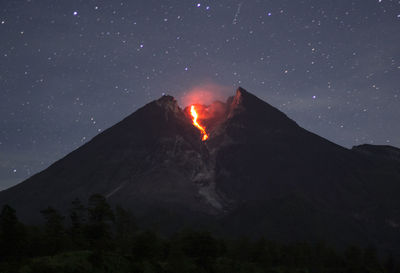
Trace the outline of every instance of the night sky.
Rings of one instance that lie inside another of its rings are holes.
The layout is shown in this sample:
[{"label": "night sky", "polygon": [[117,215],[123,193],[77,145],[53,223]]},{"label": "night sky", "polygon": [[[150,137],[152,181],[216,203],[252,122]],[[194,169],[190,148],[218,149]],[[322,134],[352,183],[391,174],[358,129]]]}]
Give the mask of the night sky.
[{"label": "night sky", "polygon": [[400,146],[400,0],[345,0],[203,1],[133,0],[129,1],[93,0],[0,0],[0,190],[13,185],[43,169],[144,105],[165,93],[173,95],[182,103],[182,97],[192,89],[228,90],[231,96],[239,85],[283,111],[301,126],[345,147],[367,143]]}]

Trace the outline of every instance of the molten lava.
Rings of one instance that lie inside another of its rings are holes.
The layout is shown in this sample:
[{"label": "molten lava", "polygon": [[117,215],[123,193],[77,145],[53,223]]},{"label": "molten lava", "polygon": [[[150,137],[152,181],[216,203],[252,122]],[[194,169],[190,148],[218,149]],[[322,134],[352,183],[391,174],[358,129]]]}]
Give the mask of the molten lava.
[{"label": "molten lava", "polygon": [[205,130],[205,127],[201,126],[197,121],[198,117],[198,115],[195,109],[195,107],[193,104],[191,107],[191,111],[190,111],[193,118],[193,125],[199,129],[200,130],[203,137],[202,136],[202,141],[204,141],[208,139],[208,136]]}]

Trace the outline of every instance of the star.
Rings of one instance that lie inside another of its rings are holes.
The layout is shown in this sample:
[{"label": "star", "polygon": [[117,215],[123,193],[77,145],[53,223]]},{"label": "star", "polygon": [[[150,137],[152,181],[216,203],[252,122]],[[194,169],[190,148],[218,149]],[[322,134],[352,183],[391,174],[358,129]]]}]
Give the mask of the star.
[{"label": "star", "polygon": [[[383,144],[389,138],[391,145],[400,147],[400,124],[396,118],[388,120],[387,116],[399,117],[400,83],[396,73],[400,72],[400,60],[394,45],[400,44],[400,36],[393,34],[400,24],[399,1],[374,0],[372,5],[366,5],[364,0],[352,0],[347,10],[337,1],[303,1],[289,1],[284,5],[279,1],[181,1],[178,6],[172,1],[151,1],[144,5],[137,5],[136,1],[59,1],[54,6],[48,1],[6,1],[13,7],[4,7],[0,16],[0,26],[3,44],[0,51],[0,130],[1,154],[10,168],[0,168],[0,190],[4,188],[1,183],[14,184],[23,180],[26,168],[36,173],[82,144],[81,139],[85,142],[97,135],[99,128],[108,128],[163,92],[178,98],[195,86],[210,83],[222,86],[222,90],[231,90],[239,83],[259,97],[277,106],[308,129],[346,147],[354,146],[356,137],[360,144],[371,141]],[[310,117],[323,116],[324,123],[316,123]],[[346,124],[341,133],[337,132],[338,124]],[[366,133],[365,137],[358,135],[360,130]],[[13,169],[19,170],[14,176]]]}]

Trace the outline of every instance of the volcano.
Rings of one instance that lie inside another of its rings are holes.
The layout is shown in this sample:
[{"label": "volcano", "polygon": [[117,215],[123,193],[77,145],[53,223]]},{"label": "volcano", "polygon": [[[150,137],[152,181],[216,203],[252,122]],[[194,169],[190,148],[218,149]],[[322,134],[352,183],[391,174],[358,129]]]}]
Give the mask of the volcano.
[{"label": "volcano", "polygon": [[[280,111],[240,87],[226,102],[215,102],[210,105],[196,105],[181,109],[173,97],[165,96],[146,105],[46,169],[23,182],[0,193],[0,205],[8,204],[15,208],[23,222],[34,222],[40,218],[39,211],[49,205],[66,212],[72,200],[78,198],[85,200],[94,193],[101,193],[113,204],[118,204],[131,210],[142,225],[155,226],[165,232],[172,232],[185,227],[205,228],[227,236],[265,237],[271,239],[286,241],[327,241],[335,245],[356,244],[363,245],[372,243],[382,249],[399,251],[400,242],[400,149],[388,146],[361,145],[348,150],[302,128]],[[196,112],[196,120],[193,115],[193,108]]]}]

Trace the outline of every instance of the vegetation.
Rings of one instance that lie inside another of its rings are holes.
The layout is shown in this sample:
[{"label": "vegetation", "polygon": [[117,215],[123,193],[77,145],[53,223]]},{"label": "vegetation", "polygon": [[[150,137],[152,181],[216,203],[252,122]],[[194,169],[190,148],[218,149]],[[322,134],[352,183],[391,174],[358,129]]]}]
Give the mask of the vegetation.
[{"label": "vegetation", "polygon": [[332,248],[323,244],[311,244],[305,243],[283,244],[263,239],[253,241],[245,238],[237,239],[223,239],[215,237],[207,231],[182,231],[168,238],[164,237],[153,231],[138,229],[132,215],[121,207],[112,208],[101,195],[92,195],[85,206],[78,198],[72,202],[69,214],[66,218],[51,206],[41,211],[45,225],[38,227],[24,225],[18,221],[15,210],[7,205],[3,207],[0,216],[0,272],[42,273],[53,272],[97,272],[123,272],[206,273],[233,273],[237,272],[250,273],[330,272],[346,272],[350,273],[379,272],[396,273],[400,272],[400,265],[391,257],[380,260],[374,247],[364,249],[354,246],[349,247],[343,252],[339,252]]}]

